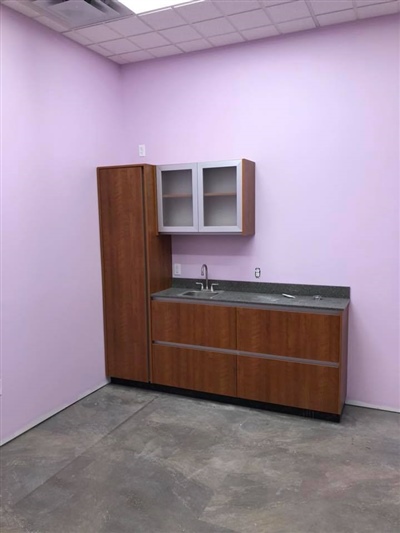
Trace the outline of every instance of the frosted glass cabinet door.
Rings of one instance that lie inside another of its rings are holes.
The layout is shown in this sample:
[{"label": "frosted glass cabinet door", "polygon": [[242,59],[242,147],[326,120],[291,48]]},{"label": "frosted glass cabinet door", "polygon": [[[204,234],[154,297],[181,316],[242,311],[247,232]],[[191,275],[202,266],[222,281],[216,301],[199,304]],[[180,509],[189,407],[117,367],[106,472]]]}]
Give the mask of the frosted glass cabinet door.
[{"label": "frosted glass cabinet door", "polygon": [[164,165],[157,167],[157,185],[158,207],[158,229],[160,233],[192,233],[198,231],[198,211],[197,188],[197,164]]},{"label": "frosted glass cabinet door", "polygon": [[210,233],[242,233],[242,160],[225,161],[198,163],[198,185],[199,207],[199,232]]}]

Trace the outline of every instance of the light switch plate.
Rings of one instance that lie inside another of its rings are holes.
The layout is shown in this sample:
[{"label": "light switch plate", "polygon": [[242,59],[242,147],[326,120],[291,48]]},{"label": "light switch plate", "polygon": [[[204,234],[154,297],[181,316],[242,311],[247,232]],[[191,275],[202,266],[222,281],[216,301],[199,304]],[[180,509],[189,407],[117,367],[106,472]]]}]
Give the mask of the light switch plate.
[{"label": "light switch plate", "polygon": [[174,276],[181,276],[181,264],[177,263],[176,262],[173,266],[173,270]]}]

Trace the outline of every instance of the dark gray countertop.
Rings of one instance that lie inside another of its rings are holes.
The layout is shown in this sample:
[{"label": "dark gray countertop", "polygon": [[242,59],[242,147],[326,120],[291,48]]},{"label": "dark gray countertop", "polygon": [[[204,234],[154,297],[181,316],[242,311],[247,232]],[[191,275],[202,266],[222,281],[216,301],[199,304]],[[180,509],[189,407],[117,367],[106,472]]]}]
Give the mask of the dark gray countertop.
[{"label": "dark gray countertop", "polygon": [[[216,281],[219,285],[215,294],[198,292],[195,296],[182,296],[184,292],[197,289],[195,284],[196,280],[184,280],[180,279],[177,283],[174,279],[173,284],[177,286],[152,294],[152,299],[178,300],[190,302],[207,302],[215,304],[240,304],[244,305],[271,308],[293,308],[312,309],[322,311],[343,311],[350,304],[350,289],[346,287],[333,287],[278,284],[262,284],[247,282],[226,282],[222,280]],[[282,297],[282,293],[293,295],[295,298]],[[263,292],[259,291],[262,285]],[[320,299],[313,298],[318,295]]]}]

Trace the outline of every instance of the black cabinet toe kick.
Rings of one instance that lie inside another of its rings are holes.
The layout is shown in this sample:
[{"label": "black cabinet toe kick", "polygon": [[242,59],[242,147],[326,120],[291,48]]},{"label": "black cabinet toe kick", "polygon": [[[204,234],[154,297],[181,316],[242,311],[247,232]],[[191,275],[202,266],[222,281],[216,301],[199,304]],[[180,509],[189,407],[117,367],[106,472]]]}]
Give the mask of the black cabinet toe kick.
[{"label": "black cabinet toe kick", "polygon": [[285,414],[295,415],[309,418],[322,420],[339,423],[343,412],[340,414],[335,414],[300,408],[280,405],[251,400],[196,391],[151,383],[134,381],[118,378],[110,377],[111,383],[139,388],[147,390],[151,390],[159,392],[163,392],[188,397],[236,405],[251,408],[265,410]]}]

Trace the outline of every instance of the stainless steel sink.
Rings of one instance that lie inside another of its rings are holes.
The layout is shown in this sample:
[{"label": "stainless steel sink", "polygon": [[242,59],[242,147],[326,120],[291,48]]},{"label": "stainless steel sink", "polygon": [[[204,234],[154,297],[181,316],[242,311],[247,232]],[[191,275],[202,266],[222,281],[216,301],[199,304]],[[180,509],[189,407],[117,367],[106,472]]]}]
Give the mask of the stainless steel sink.
[{"label": "stainless steel sink", "polygon": [[179,296],[183,296],[202,299],[211,299],[216,296],[222,293],[223,291],[198,290],[189,290],[180,294]]}]

